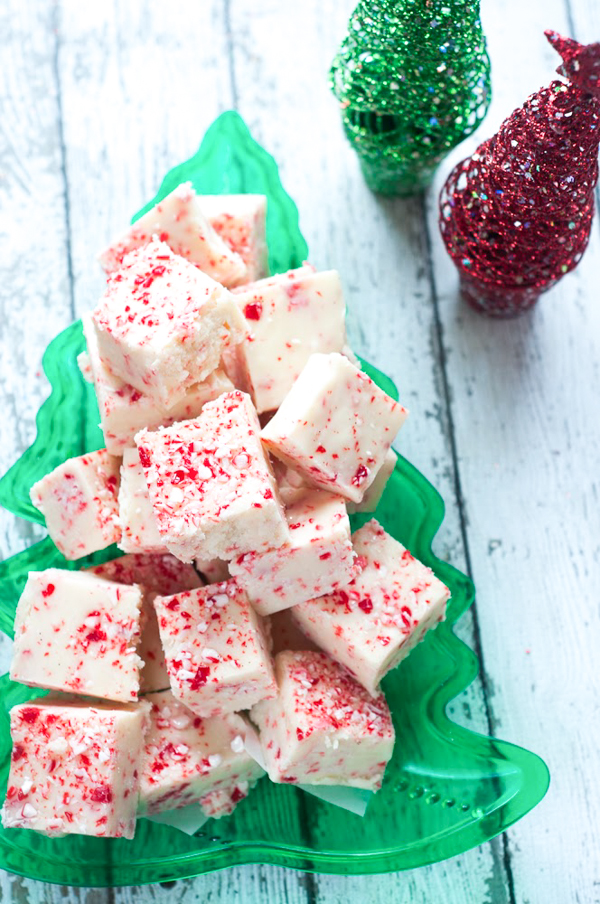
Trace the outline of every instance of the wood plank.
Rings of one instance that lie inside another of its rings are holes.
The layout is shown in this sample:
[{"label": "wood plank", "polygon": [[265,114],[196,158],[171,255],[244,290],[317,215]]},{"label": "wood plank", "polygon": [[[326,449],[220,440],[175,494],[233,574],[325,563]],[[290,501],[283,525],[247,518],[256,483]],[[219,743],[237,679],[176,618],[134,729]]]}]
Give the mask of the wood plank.
[{"label": "wood plank", "polygon": [[[337,267],[341,272],[350,309],[350,336],[354,348],[395,379],[412,414],[397,447],[430,478],[448,503],[447,515],[436,542],[438,554],[465,568],[457,505],[440,360],[430,286],[421,202],[377,200],[364,186],[355,157],[343,138],[337,105],[327,86],[326,73],[354,3],[350,0],[329,3],[326,16],[318,0],[293,7],[267,3],[258,10],[249,0],[232,0],[230,17],[235,52],[233,65],[240,111],[255,136],[279,161],[284,185],[299,204],[301,225],[311,250],[311,260],[318,268]],[[350,889],[368,888],[374,899],[404,894],[409,884],[416,901],[437,881],[449,897],[487,901],[490,887],[501,889],[505,880],[501,848],[497,843],[453,861],[411,875],[410,883],[403,877],[374,877],[368,880],[315,877],[318,899],[346,899]],[[487,731],[488,725],[481,684],[477,681],[453,706],[453,716],[476,730]],[[465,618],[458,631],[471,645],[474,641],[472,618]]]},{"label": "wood plank", "polygon": [[[598,561],[599,522],[596,479],[600,432],[597,414],[600,376],[596,345],[600,318],[593,286],[600,262],[600,240],[597,220],[590,246],[579,269],[541,300],[537,312],[516,322],[496,323],[477,316],[456,300],[457,278],[438,238],[436,192],[430,199],[429,221],[452,400],[452,412],[466,506],[467,532],[479,602],[478,611],[486,671],[493,694],[490,702],[495,732],[540,753],[547,760],[553,777],[550,792],[540,806],[508,832],[513,901],[597,901],[598,820],[591,807],[586,777],[597,774],[599,735],[590,717],[598,700],[597,646],[600,638],[594,563]],[[492,56],[496,100],[479,134],[485,138],[530,93],[551,80],[558,60],[540,32],[544,26],[569,32],[567,11],[561,0],[547,0],[542,18],[539,7],[512,0],[502,5],[486,4],[484,14]],[[578,0],[573,5],[575,21],[594,5]],[[453,156],[455,161],[468,154],[477,141],[472,141]],[[598,39],[598,32],[583,28],[579,37]]]},{"label": "wood plank", "polygon": [[[54,22],[53,9],[41,0],[22,3],[12,0],[3,4],[0,13],[4,49],[3,64],[0,74],[0,96],[3,114],[0,124],[0,235],[3,251],[3,277],[0,287],[0,310],[3,351],[0,361],[0,393],[3,415],[0,425],[0,444],[3,474],[35,436],[35,414],[47,392],[47,385],[41,373],[41,355],[49,340],[69,322],[71,302],[69,289],[62,142],[56,81],[53,32]],[[13,554],[43,535],[42,531],[2,510],[0,514],[0,544],[4,557]]]}]

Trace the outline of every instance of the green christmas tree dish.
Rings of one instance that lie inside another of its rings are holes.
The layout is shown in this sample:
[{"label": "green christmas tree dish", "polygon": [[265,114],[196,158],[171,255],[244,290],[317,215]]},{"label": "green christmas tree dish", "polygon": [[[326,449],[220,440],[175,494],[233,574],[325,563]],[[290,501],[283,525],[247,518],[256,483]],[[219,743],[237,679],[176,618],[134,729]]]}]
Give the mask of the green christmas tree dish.
[{"label": "green christmas tree dish", "polygon": [[[472,681],[479,667],[475,655],[453,634],[453,626],[474,599],[471,580],[433,554],[430,544],[443,519],[444,507],[439,493],[401,456],[376,514],[383,526],[428,564],[453,592],[447,619],[383,682],[399,739],[381,791],[372,800],[363,819],[287,786],[276,786],[264,779],[230,817],[209,821],[194,838],[170,828],[141,819],[134,842],[73,836],[52,840],[25,830],[0,830],[0,868],[41,880],[72,885],[99,886],[152,883],[193,876],[236,864],[258,862],[331,873],[362,874],[411,868],[453,856],[502,832],[539,802],[548,787],[548,769],[536,755],[506,742],[476,734],[455,725],[445,714],[446,705]],[[50,344],[43,363],[53,391],[39,413],[37,440],[1,482],[2,504],[26,517],[32,517],[24,503],[32,483],[61,459],[98,446],[97,414],[76,368],[76,356],[83,346],[79,324],[73,324]],[[282,211],[279,259],[294,264],[306,255],[306,247],[297,226],[297,211],[281,187],[270,158],[258,148],[237,115],[226,114],[214,123],[199,153],[162,186],[189,179],[208,193],[264,185],[271,209]],[[48,538],[0,565],[0,629],[10,635],[16,605],[29,570],[54,566],[79,567],[85,562],[67,563]],[[5,793],[11,751],[8,715],[11,706],[37,695],[31,689],[12,683],[7,676],[0,679],[0,795]],[[396,396],[394,383],[366,362],[365,369],[386,391]],[[115,556],[115,549],[95,554],[96,562]],[[249,174],[243,169],[247,150],[251,161]],[[233,160],[236,168],[233,176],[227,172]],[[55,436],[63,442],[57,452]],[[355,528],[366,518],[355,518]]]},{"label": "green christmas tree dish", "polygon": [[479,0],[361,0],[350,18],[346,34],[331,67],[331,87],[340,102],[345,133],[358,155],[367,184],[373,191],[386,195],[408,196],[423,190],[431,183],[436,168],[449,151],[475,130],[484,117],[490,102],[490,65],[479,15]]}]

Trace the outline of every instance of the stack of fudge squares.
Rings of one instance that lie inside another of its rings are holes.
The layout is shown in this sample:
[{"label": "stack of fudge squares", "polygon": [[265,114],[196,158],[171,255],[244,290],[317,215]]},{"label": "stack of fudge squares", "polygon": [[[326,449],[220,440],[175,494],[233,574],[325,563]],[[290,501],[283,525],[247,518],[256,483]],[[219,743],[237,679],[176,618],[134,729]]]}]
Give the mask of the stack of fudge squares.
[{"label": "stack of fudge squares", "polygon": [[[449,590],[373,519],[352,535],[348,512],[373,512],[396,462],[391,446],[408,413],[364,374],[346,344],[344,303],[339,274],[307,266],[267,277],[266,200],[263,196],[200,196],[184,183],[147,213],[101,255],[108,286],[93,312],[82,320],[88,348],[78,363],[96,391],[106,448],[65,462],[31,488],[32,503],[44,514],[50,536],[65,558],[74,560],[116,544],[126,554],[94,567],[31,572],[17,608],[12,679],[52,693],[11,709],[12,758],[2,824],[57,835],[69,833],[132,838],[137,818],[191,805],[213,818],[231,813],[266,771],[271,782],[378,789],[393,750],[394,730],[380,681],[444,616]],[[259,732],[261,766],[247,751],[248,732]]]}]

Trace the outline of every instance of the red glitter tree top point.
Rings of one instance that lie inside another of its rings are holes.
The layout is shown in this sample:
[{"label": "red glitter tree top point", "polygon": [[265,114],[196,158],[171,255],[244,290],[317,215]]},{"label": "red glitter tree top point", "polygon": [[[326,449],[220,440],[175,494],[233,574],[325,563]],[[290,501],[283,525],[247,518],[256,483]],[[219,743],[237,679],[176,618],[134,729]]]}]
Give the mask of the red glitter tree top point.
[{"label": "red glitter tree top point", "polygon": [[588,93],[600,99],[600,43],[596,42],[588,45],[581,44],[573,39],[559,35],[556,31],[546,30],[544,34],[563,59],[563,63],[555,70],[561,75],[568,79],[575,86]]},{"label": "red glitter tree top point", "polygon": [[600,140],[600,43],[585,45],[547,30],[546,37],[564,60],[557,72],[569,80],[569,85],[556,79],[533,94],[502,123],[497,133],[479,146],[473,155],[455,166],[442,191],[440,201],[440,227],[445,245],[460,273],[463,294],[474,307],[496,316],[511,316],[533,305],[541,293],[546,291],[580,262],[589,238],[594,208],[594,190],[598,180],[598,148]]}]

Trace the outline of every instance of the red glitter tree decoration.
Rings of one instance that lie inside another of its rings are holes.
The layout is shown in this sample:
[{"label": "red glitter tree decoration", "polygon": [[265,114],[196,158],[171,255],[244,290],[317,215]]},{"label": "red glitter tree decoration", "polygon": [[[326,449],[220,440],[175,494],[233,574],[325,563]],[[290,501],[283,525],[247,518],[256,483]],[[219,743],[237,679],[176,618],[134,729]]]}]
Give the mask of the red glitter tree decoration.
[{"label": "red glitter tree decoration", "polygon": [[512,317],[533,306],[540,295],[578,264],[588,243],[594,209],[594,190],[598,177],[598,150],[600,139],[600,42],[585,46],[547,30],[546,36],[564,60],[557,72],[569,79],[568,85],[558,80],[529,97],[525,104],[504,121],[497,134],[479,146],[474,155],[455,166],[440,195],[440,229],[448,251],[459,271],[463,298],[476,309],[496,317]]}]

